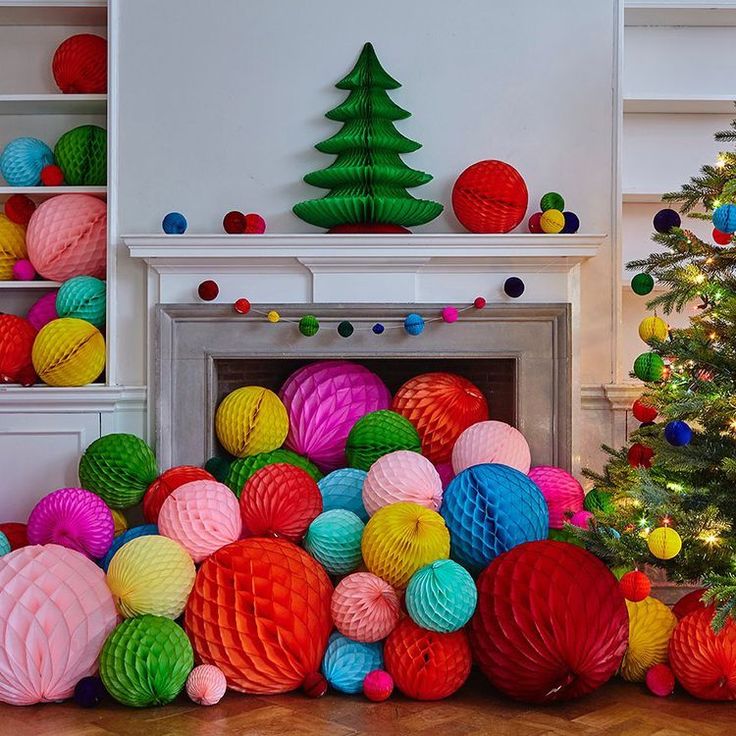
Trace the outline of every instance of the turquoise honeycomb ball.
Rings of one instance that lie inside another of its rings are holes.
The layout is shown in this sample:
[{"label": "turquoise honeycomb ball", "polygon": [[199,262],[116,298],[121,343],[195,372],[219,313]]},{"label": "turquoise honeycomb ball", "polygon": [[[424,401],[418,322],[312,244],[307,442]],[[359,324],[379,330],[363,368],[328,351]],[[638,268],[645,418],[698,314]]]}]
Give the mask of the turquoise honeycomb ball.
[{"label": "turquoise honeycomb ball", "polygon": [[11,551],[11,546],[9,541],[6,535],[2,532],[0,532],[0,557],[1,557],[7,554]]},{"label": "turquoise honeycomb ball", "polygon": [[318,485],[323,497],[323,508],[325,512],[334,509],[345,509],[353,512],[364,522],[368,521],[369,516],[363,504],[362,497],[362,491],[367,472],[357,468],[341,468],[330,473],[319,481]]},{"label": "turquoise honeycomb ball", "polygon": [[368,673],[377,669],[383,669],[383,652],[381,643],[363,643],[352,640],[334,631],[329,640],[322,662],[322,672],[328,682],[334,689],[347,694],[356,694],[362,691],[363,681]]},{"label": "turquoise honeycomb ball", "polygon": [[422,628],[432,631],[446,633],[457,631],[469,621],[474,612],[477,601],[477,590],[474,580],[467,570],[453,560],[439,560],[419,569],[411,578],[407,588],[405,600],[408,613],[412,620]]},{"label": "turquoise honeycomb ball", "polygon": [[330,575],[339,576],[346,575],[354,571],[361,564],[361,542],[364,524],[356,514],[344,509],[333,509],[319,515],[310,525],[304,540],[304,546],[307,552],[319,562]]},{"label": "turquoise honeycomb ball", "polygon": [[106,319],[106,285],[104,281],[91,276],[77,276],[66,281],[59,289],[56,299],[56,309],[59,317],[70,317],[84,320],[99,328],[104,328]]}]

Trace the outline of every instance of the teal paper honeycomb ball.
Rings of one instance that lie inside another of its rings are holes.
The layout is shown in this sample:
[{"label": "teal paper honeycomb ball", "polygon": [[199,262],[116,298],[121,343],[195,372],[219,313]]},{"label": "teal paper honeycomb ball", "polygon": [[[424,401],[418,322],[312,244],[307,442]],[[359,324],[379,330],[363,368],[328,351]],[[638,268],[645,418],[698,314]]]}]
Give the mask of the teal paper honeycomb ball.
[{"label": "teal paper honeycomb ball", "polygon": [[347,575],[357,569],[362,560],[361,545],[364,524],[356,514],[344,509],[334,509],[322,513],[311,523],[304,539],[304,546],[307,552],[319,562],[330,575],[337,576]]},{"label": "teal paper honeycomb ball", "polygon": [[146,707],[166,704],[175,699],[184,686],[187,678],[194,665],[193,649],[183,629],[170,619],[151,615],[144,615],[126,620],[115,629],[105,642],[100,657],[100,675],[106,689],[118,702],[131,707]]},{"label": "teal paper honeycomb ball", "polygon": [[448,633],[459,630],[469,621],[475,610],[477,599],[477,590],[474,580],[467,570],[453,560],[439,560],[418,570],[412,577],[407,588],[405,601],[409,615],[416,624],[425,629],[437,632]]},{"label": "teal paper honeycomb ball", "polygon": [[365,643],[352,640],[334,631],[330,638],[322,663],[322,671],[329,684],[336,690],[349,694],[356,694],[362,692],[363,682],[366,675],[373,670],[383,669],[383,652],[381,642]]},{"label": "teal paper honeycomb ball", "polygon": [[417,430],[408,419],[395,412],[388,410],[378,410],[365,415],[354,424],[348,436],[346,447],[346,455],[350,466],[367,471],[378,458],[393,451],[402,450],[421,452],[421,444]]},{"label": "teal paper honeycomb ball", "polygon": [[346,509],[356,514],[363,522],[367,522],[369,517],[362,500],[362,491],[364,482],[367,475],[366,471],[355,468],[341,468],[330,473],[319,481],[318,485],[323,497],[323,510],[328,511],[334,509]]},{"label": "teal paper honeycomb ball", "polygon": [[6,535],[2,532],[0,532],[0,557],[1,557],[7,554],[11,551],[11,546],[9,541]]},{"label": "teal paper honeycomb ball", "polygon": [[59,289],[56,299],[56,310],[59,317],[69,317],[78,318],[89,322],[98,328],[104,328],[106,319],[106,285],[104,281],[91,276],[77,276],[66,281]]},{"label": "teal paper honeycomb ball", "polygon": [[64,175],[64,180],[67,185],[78,186],[102,186],[106,184],[107,176],[107,133],[103,128],[93,125],[83,125],[66,132],[58,141],[54,150],[54,156]]},{"label": "teal paper honeycomb ball", "polygon": [[284,463],[296,466],[304,470],[316,481],[322,480],[322,472],[306,458],[288,449],[280,448],[272,451],[261,453],[235,460],[230,466],[224,483],[239,497],[246,482],[256,471],[268,465],[278,463]]}]

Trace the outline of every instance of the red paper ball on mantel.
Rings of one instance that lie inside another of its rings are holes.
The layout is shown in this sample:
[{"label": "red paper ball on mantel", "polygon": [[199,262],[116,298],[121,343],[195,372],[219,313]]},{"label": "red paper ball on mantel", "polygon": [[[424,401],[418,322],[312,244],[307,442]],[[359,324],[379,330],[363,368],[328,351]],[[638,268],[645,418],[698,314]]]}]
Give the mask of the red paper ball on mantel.
[{"label": "red paper ball on mantel", "polygon": [[7,199],[4,206],[4,214],[14,223],[27,226],[36,207],[36,203],[27,196],[19,194],[14,194]]},{"label": "red paper ball on mantel", "polygon": [[234,304],[235,311],[243,315],[248,314],[251,309],[251,304],[247,298],[238,298]]},{"label": "red paper ball on mantel", "polygon": [[242,212],[236,211],[230,211],[223,217],[223,228],[227,234],[242,234],[246,232],[246,216]]},{"label": "red paper ball on mantel", "polygon": [[713,228],[712,233],[712,237],[715,243],[722,246],[729,245],[732,241],[732,234],[726,233],[721,231],[716,228]]},{"label": "red paper ball on mantel", "polygon": [[205,301],[212,301],[217,298],[219,291],[219,286],[214,280],[205,280],[199,284],[197,291],[199,298]]},{"label": "red paper ball on mantel", "polygon": [[93,34],[78,34],[68,38],[57,48],[52,61],[52,72],[57,85],[63,93],[90,94],[101,94],[107,92],[107,40],[101,37]]},{"label": "red paper ball on mantel", "polygon": [[654,452],[652,449],[639,443],[635,443],[628,451],[627,456],[628,463],[632,467],[650,468],[653,462]]},{"label": "red paper ball on mantel", "polygon": [[528,229],[530,233],[542,233],[543,231],[541,226],[541,222],[542,212],[534,212],[530,217],[528,221]]},{"label": "red paper ball on mantel", "polygon": [[632,602],[639,602],[648,597],[651,591],[651,582],[646,574],[638,570],[634,570],[627,573],[622,576],[619,582],[619,586],[625,598]]},{"label": "red paper ball on mantel", "polygon": [[653,406],[645,402],[641,399],[637,399],[632,406],[632,412],[635,419],[640,422],[653,422],[658,415],[657,409]]},{"label": "red paper ball on mantel", "polygon": [[401,226],[383,223],[352,223],[334,226],[328,230],[328,234],[411,234],[411,231]]},{"label": "red paper ball on mantel", "polygon": [[263,234],[266,230],[266,222],[263,217],[256,213],[250,213],[245,215],[245,234]]},{"label": "red paper ball on mantel", "polygon": [[50,163],[41,170],[41,181],[44,186],[61,186],[64,181],[64,176],[60,167]]},{"label": "red paper ball on mantel", "polygon": [[0,523],[0,530],[7,538],[12,550],[15,550],[23,547],[28,546],[27,531],[27,526],[25,523],[15,522],[7,522],[3,523]]},{"label": "red paper ball on mantel", "polygon": [[514,229],[524,218],[528,204],[528,190],[523,178],[513,166],[499,160],[485,160],[473,164],[460,174],[453,188],[452,197],[452,205],[456,216],[462,225],[472,232],[479,233],[506,233]]},{"label": "red paper ball on mantel", "polygon": [[474,299],[473,306],[477,309],[479,310],[484,309],[487,303],[485,298],[481,296],[479,296]]}]

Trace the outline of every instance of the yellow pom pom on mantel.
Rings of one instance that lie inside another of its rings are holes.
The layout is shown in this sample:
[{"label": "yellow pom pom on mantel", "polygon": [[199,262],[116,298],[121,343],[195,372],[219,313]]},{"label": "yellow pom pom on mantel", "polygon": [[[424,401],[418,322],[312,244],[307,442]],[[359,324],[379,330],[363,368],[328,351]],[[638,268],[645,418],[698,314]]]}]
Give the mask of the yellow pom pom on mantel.
[{"label": "yellow pom pom on mantel", "polygon": [[668,560],[673,558],[682,550],[682,540],[679,534],[673,529],[667,526],[663,526],[654,529],[647,537],[647,544],[650,551],[657,558],[663,560]]},{"label": "yellow pom pom on mantel", "polygon": [[274,323],[274,324],[279,322],[280,320],[280,314],[275,310],[271,310],[266,315],[269,322]]},{"label": "yellow pom pom on mantel", "polygon": [[646,343],[652,340],[659,342],[663,342],[667,339],[669,332],[668,326],[666,322],[657,316],[651,316],[643,319],[639,326],[639,337]]}]

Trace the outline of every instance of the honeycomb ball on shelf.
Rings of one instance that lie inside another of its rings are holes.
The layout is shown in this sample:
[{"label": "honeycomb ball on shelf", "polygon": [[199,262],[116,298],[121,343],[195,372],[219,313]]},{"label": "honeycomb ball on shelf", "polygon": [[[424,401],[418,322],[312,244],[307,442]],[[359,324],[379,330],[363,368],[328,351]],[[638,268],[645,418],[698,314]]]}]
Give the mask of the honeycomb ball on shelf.
[{"label": "honeycomb ball on shelf", "polygon": [[626,681],[643,682],[648,669],[654,665],[666,662],[670,638],[677,624],[677,619],[667,606],[658,600],[651,597],[647,597],[638,602],[626,601],[629,617],[629,643],[621,665],[620,674]]},{"label": "honeycomb ball on shelf", "polygon": [[334,623],[339,632],[351,639],[361,642],[376,642],[382,640],[391,632],[398,622],[401,614],[401,607],[398,595],[391,585],[379,577],[369,572],[357,572],[343,578],[335,588],[331,603],[331,612]]},{"label": "honeycomb ball on shelf", "polygon": [[462,432],[473,424],[489,419],[488,406],[484,395],[475,384],[461,376],[451,373],[432,372],[415,376],[403,384],[395,394],[391,408],[409,420],[417,429],[421,442],[423,455],[435,464],[450,460],[453,445]]},{"label": "honeycomb ball on shelf", "polygon": [[142,440],[134,435],[123,433],[113,433],[101,437],[88,446],[80,460],[78,471],[81,485],[86,489],[98,494],[113,509],[125,509],[134,506],[140,502],[148,487],[157,478],[158,472],[155,455],[149,446]]},{"label": "honeycomb ball on shelf", "polygon": [[362,563],[361,548],[361,540],[365,524],[353,512],[342,509],[334,509],[321,514],[310,524],[304,539],[304,549],[320,563],[331,576],[343,576],[352,572]]},{"label": "honeycomb ball on shelf", "polygon": [[28,545],[27,534],[27,524],[16,522],[2,522],[0,525],[0,530],[5,536],[10,544],[12,550],[19,549]]},{"label": "honeycomb ball on shelf", "polygon": [[546,501],[549,511],[549,526],[554,529],[562,529],[569,516],[582,510],[584,503],[584,490],[578,481],[564,469],[551,466],[537,466],[530,469],[528,476],[539,488]]},{"label": "honeycomb ball on shelf", "polygon": [[692,696],[699,699],[713,701],[736,701],[736,624],[732,618],[727,618],[723,627],[717,634],[713,631],[712,622],[715,611],[710,607],[692,612],[679,621],[671,638],[669,646],[669,663],[679,684]]},{"label": "honeycomb ball on shelf", "polygon": [[33,200],[25,195],[17,194],[13,194],[5,200],[3,208],[5,216],[14,223],[26,227],[37,206]]},{"label": "honeycomb ball on shelf", "polygon": [[132,707],[148,707],[167,704],[175,699],[182,690],[194,665],[192,645],[182,628],[168,618],[152,615],[145,615],[122,622],[112,633],[105,642],[100,655],[100,675],[107,691],[116,700],[124,705]]},{"label": "honeycomb ball on shelf", "polygon": [[484,568],[497,556],[522,543],[546,539],[549,531],[549,511],[542,492],[529,477],[509,466],[497,464],[484,464],[471,467],[457,475],[445,491],[441,513],[450,532],[452,543],[452,558],[472,572],[478,572]]},{"label": "honeycomb ball on shelf", "polygon": [[109,549],[102,559],[99,560],[99,564],[105,573],[108,571],[110,562],[119,549],[128,542],[141,536],[158,535],[158,527],[154,524],[146,524],[138,526],[132,527],[122,532],[119,536],[115,537]]},{"label": "honeycomb ball on shelf", "polygon": [[657,316],[650,316],[643,319],[639,325],[638,332],[641,340],[647,343],[651,341],[658,342],[664,342],[667,338],[669,334],[669,329],[667,323]]},{"label": "honeycomb ball on shelf", "polygon": [[162,505],[158,518],[158,526],[161,535],[168,537],[179,543],[190,555],[196,564],[200,562],[218,549],[239,539],[242,531],[242,524],[238,500],[228,487],[214,480],[196,480],[184,484],[171,493]]},{"label": "honeycomb ball on shelf", "polygon": [[475,583],[469,572],[459,564],[451,560],[439,560],[418,570],[410,579],[405,598],[407,610],[412,620],[426,630],[448,633],[461,629],[470,619],[474,613],[477,600],[477,591]]},{"label": "honeycomb ball on shelf", "polygon": [[296,543],[301,541],[309,526],[323,512],[322,497],[316,482],[305,470],[285,463],[276,463],[262,468],[254,473],[244,485],[239,500],[240,510],[245,533],[250,536],[263,537],[281,537]]},{"label": "honeycomb ball on shelf", "polygon": [[104,573],[90,560],[73,550],[53,544],[23,547],[3,556],[0,565],[0,702],[16,705],[25,705],[63,700],[72,696],[76,682],[96,672],[99,652],[108,634],[114,629],[118,619],[113,599],[105,583]]},{"label": "honeycomb ball on shelf", "polygon": [[404,450],[421,453],[421,445],[418,433],[410,421],[399,414],[389,410],[379,410],[367,414],[355,423],[348,436],[346,446],[346,454],[349,466],[368,471],[374,462],[386,454],[399,450]]},{"label": "honeycomb ball on shelf", "polygon": [[615,577],[599,559],[576,545],[547,540],[520,545],[495,559],[478,579],[478,606],[469,628],[476,662],[494,687],[512,699],[535,703],[574,699],[594,691],[616,673],[622,660],[628,639],[628,618],[625,602]]},{"label": "honeycomb ball on shelf", "polygon": [[226,695],[227,685],[225,675],[219,668],[212,665],[199,665],[192,670],[186,680],[186,692],[189,699],[200,705],[209,706],[215,705]]},{"label": "honeycomb ball on shelf", "polygon": [[245,234],[263,234],[266,230],[266,221],[262,216],[256,213],[247,213],[245,216]]},{"label": "honeycomb ball on shelf", "polygon": [[406,588],[411,577],[418,569],[436,560],[449,558],[450,548],[450,535],[443,519],[438,513],[413,503],[399,502],[381,508],[371,517],[364,530],[362,541],[362,554],[367,569],[398,589]]},{"label": "honeycomb ball on shelf", "polygon": [[561,232],[564,234],[572,234],[577,233],[580,227],[580,219],[576,213],[569,211],[563,211],[564,221],[564,225]]},{"label": "honeycomb ball on shelf", "polygon": [[448,634],[429,631],[418,626],[410,619],[404,618],[389,635],[384,647],[384,653],[386,670],[392,677],[397,688],[407,697],[418,700],[439,700],[450,696],[464,684],[470,674],[472,663],[472,654],[468,636],[462,629]]},{"label": "honeycomb ball on shelf", "polygon": [[106,285],[104,281],[91,276],[77,276],[65,282],[58,290],[56,300],[56,310],[59,317],[71,317],[85,320],[101,330],[105,325],[106,319]]},{"label": "honeycomb ball on shelf", "polygon": [[415,452],[400,450],[382,456],[371,465],[364,483],[362,493],[363,503],[369,515],[373,515],[379,508],[401,501],[411,502],[435,511],[439,510],[442,500],[442,483],[439,474],[432,463],[425,457]]},{"label": "honeycomb ball on shelf", "polygon": [[79,488],[63,488],[46,495],[35,505],[28,519],[28,540],[30,544],[57,544],[74,550],[94,559],[103,557],[109,549],[113,541],[114,533],[114,523],[110,510],[100,497],[86,490]]},{"label": "honeycomb ball on shelf", "polygon": [[362,691],[364,678],[372,671],[383,668],[383,654],[381,642],[371,643],[354,641],[337,632],[333,632],[330,636],[328,644],[322,661],[321,670],[330,686],[336,690],[348,694],[356,694]]},{"label": "honeycomb ball on shelf", "polygon": [[274,694],[288,692],[302,686],[306,676],[318,670],[332,626],[330,603],[333,589],[325,570],[303,550],[283,539],[249,538],[220,549],[202,563],[185,612],[185,627],[192,641],[199,662],[219,666],[227,678],[229,688],[249,694]]},{"label": "honeycomb ball on shelf", "polygon": [[361,365],[344,361],[319,361],[305,366],[292,373],[281,388],[279,395],[287,410],[289,417],[289,433],[286,440],[286,446],[317,464],[325,472],[345,465],[345,446],[349,433],[356,421],[370,412],[389,408],[391,401],[390,392],[381,379],[374,373]]},{"label": "honeycomb ball on shelf", "polygon": [[38,186],[41,182],[41,172],[44,167],[54,163],[54,155],[50,148],[41,140],[31,137],[20,137],[12,140],[6,145],[0,157],[0,172],[10,187],[29,187]]},{"label": "honeycomb ball on shelf", "polygon": [[0,213],[0,281],[8,281],[13,279],[13,268],[16,262],[27,257],[26,238],[26,229],[21,225],[17,224],[9,219],[5,214]]},{"label": "honeycomb ball on shelf", "polygon": [[320,480],[318,484],[323,500],[323,510],[328,511],[334,509],[345,509],[354,513],[365,523],[368,519],[368,514],[363,504],[362,495],[363,486],[367,475],[366,471],[355,468],[341,468],[333,471]]},{"label": "honeycomb ball on shelf", "polygon": [[19,383],[22,376],[32,369],[32,353],[34,341],[36,337],[36,330],[28,321],[15,315],[7,314],[0,314],[0,379],[4,382]]},{"label": "honeycomb ball on shelf", "polygon": [[490,463],[503,464],[516,469],[525,474],[529,472],[531,464],[531,454],[529,446],[521,432],[510,425],[499,421],[490,420],[477,423],[464,430],[454,445],[452,453],[453,472],[458,473],[474,465]]},{"label": "honeycomb ball on shelf", "polygon": [[107,246],[107,204],[95,196],[84,194],[63,194],[51,198],[40,204],[32,216],[26,234],[28,257],[39,274],[48,280],[65,281],[77,275],[87,275],[104,279],[106,270]]},{"label": "honeycomb ball on shelf", "polygon": [[287,436],[289,424],[286,408],[276,394],[269,390],[258,386],[246,386],[231,392],[220,403],[215,414],[215,429],[219,441],[230,454],[239,457],[244,457],[275,450],[281,446]]},{"label": "honeycomb ball on shelf", "polygon": [[127,542],[114,555],[107,569],[107,582],[120,614],[127,618],[148,614],[175,619],[182,613],[195,580],[195,569],[191,557],[183,547],[172,539],[157,535],[144,535]]},{"label": "honeycomb ball on shelf", "polygon": [[33,327],[37,331],[50,322],[58,318],[56,311],[56,298],[58,291],[53,291],[43,295],[33,303],[26,314],[26,318]]},{"label": "honeycomb ball on shelf", "polygon": [[41,379],[49,385],[60,387],[84,386],[98,379],[105,368],[106,354],[105,340],[99,330],[93,325],[83,320],[74,318],[60,318],[50,322],[39,331],[34,343],[32,353],[33,368]]},{"label": "honeycomb ball on shelf", "polygon": [[56,84],[63,93],[72,94],[101,94],[107,92],[107,43],[106,39],[97,35],[84,33],[74,35],[64,40],[55,51],[52,63],[52,71]]},{"label": "honeycomb ball on shelf", "polygon": [[204,480],[214,481],[215,477],[205,469],[195,466],[188,466],[184,465],[168,469],[149,485],[143,498],[143,511],[144,517],[149,524],[157,523],[159,513],[164,502],[176,489],[185,484],[193,481]]},{"label": "honeycomb ball on shelf", "polygon": [[652,352],[648,352],[639,355],[635,360],[633,369],[636,377],[645,382],[655,382],[661,380],[664,374],[665,365],[663,359],[656,353]]},{"label": "honeycomb ball on shelf", "polygon": [[555,209],[550,209],[543,212],[540,221],[540,226],[543,232],[549,234],[555,234],[561,232],[565,225],[565,217],[562,211]]},{"label": "honeycomb ball on shelf", "polygon": [[323,476],[317,467],[307,459],[287,449],[280,448],[273,451],[254,455],[236,460],[230,464],[224,482],[239,498],[245,484],[252,476],[256,472],[264,467],[278,463],[283,463],[297,467],[305,471],[316,481],[321,480]]},{"label": "honeycomb ball on shelf", "polygon": [[54,157],[57,164],[63,173],[65,184],[73,186],[104,186],[107,181],[107,131],[97,125],[82,125],[67,132],[59,138],[54,149]]}]

